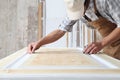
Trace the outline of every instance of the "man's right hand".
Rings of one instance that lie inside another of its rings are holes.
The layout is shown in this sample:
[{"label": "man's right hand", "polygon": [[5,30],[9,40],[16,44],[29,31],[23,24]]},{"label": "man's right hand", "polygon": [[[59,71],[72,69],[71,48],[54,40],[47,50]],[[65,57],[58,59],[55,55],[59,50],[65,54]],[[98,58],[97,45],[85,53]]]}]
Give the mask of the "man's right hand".
[{"label": "man's right hand", "polygon": [[29,44],[27,50],[28,53],[32,53],[40,47],[38,42],[33,42]]},{"label": "man's right hand", "polygon": [[66,32],[67,31],[63,31],[58,29],[56,30],[55,30],[50,33],[44,37],[40,39],[40,40],[29,44],[28,47],[28,51],[27,49],[28,53],[32,53],[43,45],[51,43],[56,41],[62,37]]}]

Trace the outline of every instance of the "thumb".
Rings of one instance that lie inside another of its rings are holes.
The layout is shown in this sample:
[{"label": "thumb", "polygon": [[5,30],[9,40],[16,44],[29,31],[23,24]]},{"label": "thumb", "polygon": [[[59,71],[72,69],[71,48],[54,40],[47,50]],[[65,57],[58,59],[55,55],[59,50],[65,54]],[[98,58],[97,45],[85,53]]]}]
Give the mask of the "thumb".
[{"label": "thumb", "polygon": [[33,47],[31,52],[33,53],[36,49],[36,46]]}]

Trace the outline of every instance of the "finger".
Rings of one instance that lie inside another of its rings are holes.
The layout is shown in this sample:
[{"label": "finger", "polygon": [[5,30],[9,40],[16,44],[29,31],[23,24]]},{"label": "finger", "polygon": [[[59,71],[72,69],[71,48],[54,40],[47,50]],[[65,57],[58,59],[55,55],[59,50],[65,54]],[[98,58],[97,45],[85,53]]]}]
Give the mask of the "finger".
[{"label": "finger", "polygon": [[85,50],[88,45],[85,45],[83,51],[84,54],[85,52]]},{"label": "finger", "polygon": [[84,47],[83,53],[85,53],[88,47],[88,46],[92,45],[90,44],[85,46]]},{"label": "finger", "polygon": [[96,45],[92,44],[90,45],[89,45],[85,51],[85,53],[88,53],[88,55],[95,46]]},{"label": "finger", "polygon": [[31,52],[33,52],[31,53],[35,52],[36,48],[36,46],[34,46]]},{"label": "finger", "polygon": [[96,54],[98,51],[97,47],[94,47],[90,52],[90,54]]},{"label": "finger", "polygon": [[31,44],[29,44],[28,47],[28,53],[32,53],[32,48],[33,48]]}]

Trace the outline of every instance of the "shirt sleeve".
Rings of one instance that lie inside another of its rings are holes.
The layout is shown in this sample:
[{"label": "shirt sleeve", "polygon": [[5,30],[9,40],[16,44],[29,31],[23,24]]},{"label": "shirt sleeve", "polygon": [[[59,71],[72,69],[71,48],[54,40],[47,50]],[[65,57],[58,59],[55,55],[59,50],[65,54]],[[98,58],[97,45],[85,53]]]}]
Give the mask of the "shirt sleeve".
[{"label": "shirt sleeve", "polygon": [[68,18],[65,18],[59,26],[58,29],[69,32],[71,32],[73,28],[73,25],[79,20],[71,20],[67,17]]},{"label": "shirt sleeve", "polygon": [[107,1],[108,9],[109,13],[119,28],[120,26],[120,0],[109,0]]}]

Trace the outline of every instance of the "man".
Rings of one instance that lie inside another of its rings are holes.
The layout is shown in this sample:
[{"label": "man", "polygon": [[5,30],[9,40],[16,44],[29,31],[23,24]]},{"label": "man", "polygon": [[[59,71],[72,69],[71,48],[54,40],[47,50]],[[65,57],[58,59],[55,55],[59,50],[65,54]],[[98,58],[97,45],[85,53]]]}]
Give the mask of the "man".
[{"label": "man", "polygon": [[[43,38],[38,41],[34,42],[29,44],[28,48],[28,52],[31,53],[35,51],[35,50],[39,48],[43,45],[54,42],[55,41],[59,39],[68,31],[68,32],[72,31],[72,26],[79,20],[81,20],[87,23],[89,20],[93,21],[98,19],[100,17],[96,16],[94,8],[97,8],[97,10],[100,14],[102,16],[106,19],[110,21],[115,24],[116,24],[117,27],[113,30],[106,36],[100,41],[96,42],[93,42],[86,47],[83,52],[87,54],[94,54],[98,52],[106,46],[107,46],[120,39],[120,35],[119,37],[120,31],[120,4],[119,6],[120,0],[64,0],[66,4],[66,8],[68,17],[62,22],[57,30],[55,30]],[[88,7],[84,6],[87,2],[87,6]],[[85,19],[89,18],[88,19],[88,20]],[[120,59],[120,57],[117,58]],[[84,11],[85,10],[87,11]]]}]

